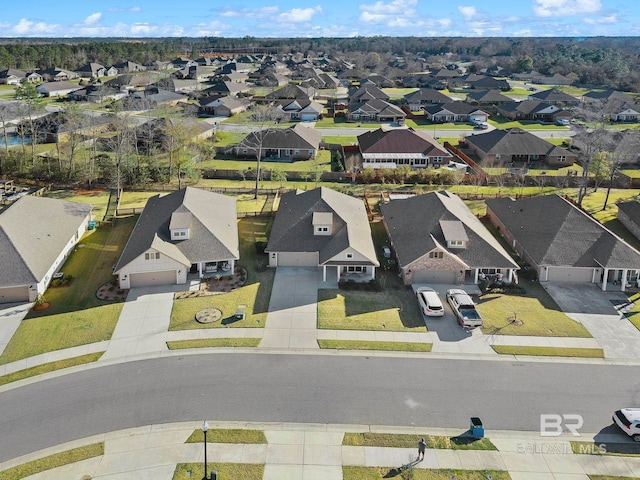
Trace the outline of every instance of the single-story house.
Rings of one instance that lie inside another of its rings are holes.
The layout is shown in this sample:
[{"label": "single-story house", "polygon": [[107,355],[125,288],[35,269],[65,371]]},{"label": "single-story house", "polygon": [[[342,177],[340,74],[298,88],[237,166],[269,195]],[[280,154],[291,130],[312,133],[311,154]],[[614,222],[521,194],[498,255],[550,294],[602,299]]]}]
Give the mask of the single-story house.
[{"label": "single-story house", "polygon": [[229,117],[233,115],[247,110],[250,104],[250,100],[237,97],[225,96],[210,100],[205,97],[200,100],[202,110],[206,113],[221,116]]},{"label": "single-story house", "polygon": [[325,187],[319,187],[309,191],[293,190],[282,195],[265,252],[269,255],[269,267],[288,266],[322,267],[323,282],[332,277],[336,280],[353,280],[359,282],[369,281],[375,279],[375,270],[379,265],[371,235],[371,230],[364,204],[361,200]]},{"label": "single-story house", "polygon": [[515,280],[514,273],[519,267],[509,254],[458,196],[447,191],[440,191],[427,194],[392,200],[381,205],[384,224],[397,260],[403,282],[408,285],[421,283],[442,284],[476,284],[486,275],[501,274],[504,281],[510,283]]},{"label": "single-story house", "polygon": [[453,158],[449,152],[432,137],[422,130],[404,129],[387,129],[381,128],[374,131],[366,132],[357,137],[359,150],[363,160],[363,168],[395,168],[399,166],[408,166],[412,168],[423,168],[448,164]]},{"label": "single-story house", "polygon": [[547,122],[554,122],[558,119],[563,118],[568,119],[572,119],[572,113],[554,104],[550,104],[536,100],[530,100],[526,101],[512,101],[508,103],[497,106],[497,112],[507,118],[514,120],[537,120]]},{"label": "single-story house", "polygon": [[120,288],[125,289],[145,286],[183,284],[187,282],[188,272],[201,278],[211,275],[231,275],[239,256],[239,247],[236,206],[236,198],[191,187],[187,187],[165,195],[156,195],[148,200],[114,269],[114,274],[118,276]]},{"label": "single-story house", "polygon": [[4,70],[0,71],[0,84],[19,85],[24,78],[25,80],[26,72],[21,70],[9,68]]},{"label": "single-story house", "polygon": [[636,238],[640,239],[640,202],[637,201],[621,202],[617,204],[618,208],[617,218]]},{"label": "single-story house", "polygon": [[473,92],[468,93],[466,97],[465,102],[471,105],[482,106],[494,106],[513,102],[512,99],[504,95],[498,90],[478,90]]},{"label": "single-story house", "polygon": [[404,104],[407,105],[412,112],[421,110],[425,105],[441,104],[453,102],[453,100],[439,91],[431,88],[421,88],[404,96]]},{"label": "single-story house", "polygon": [[20,198],[0,212],[0,269],[3,273],[0,277],[0,303],[15,302],[33,302],[44,292],[86,230],[91,219],[91,205],[56,199],[26,195]]},{"label": "single-story house", "polygon": [[538,100],[550,104],[560,104],[570,106],[576,106],[580,104],[580,100],[577,98],[565,93],[557,89],[553,88],[551,89],[538,91],[538,92],[530,94],[528,98],[530,100]]},{"label": "single-story house", "polygon": [[425,113],[425,117],[430,121],[434,123],[461,122],[486,122],[490,114],[467,103],[458,101],[442,104],[436,104],[423,107]]},{"label": "single-story house", "polygon": [[488,219],[499,231],[512,248],[534,269],[540,282],[578,282],[598,284],[603,291],[611,289],[611,285],[622,284],[613,288],[624,291],[627,284],[636,281],[640,273],[640,253],[619,237],[565,198],[558,195],[547,195],[515,200],[511,198],[490,199],[486,201]]},{"label": "single-story house", "polygon": [[500,162],[527,162],[542,161],[552,166],[569,166],[574,164],[577,158],[574,153],[554,145],[547,141],[519,128],[513,128],[505,130],[496,129],[489,132],[465,137],[465,142],[469,149],[483,161]]},{"label": "single-story house", "polygon": [[298,124],[293,127],[287,128],[271,128],[250,133],[234,148],[235,154],[241,157],[256,157],[259,148],[261,158],[270,157],[281,159],[298,160],[307,160],[316,157],[322,136],[320,132],[314,128]]},{"label": "single-story house", "polygon": [[322,114],[324,106],[317,102],[307,99],[297,98],[299,99],[285,99],[277,101],[275,107],[274,107],[278,113],[289,121],[293,121],[297,120],[304,121],[317,121]]},{"label": "single-story house", "polygon": [[78,85],[67,81],[51,81],[53,82],[43,83],[36,87],[37,91],[44,97],[58,97],[67,95],[75,91],[84,88]]},{"label": "single-story house", "polygon": [[362,103],[352,103],[348,105],[347,114],[347,119],[351,121],[374,122],[389,122],[403,125],[407,114],[400,108],[386,101],[377,99],[373,99]]},{"label": "single-story house", "polygon": [[374,100],[380,100],[387,101],[391,98],[373,83],[365,83],[359,87],[355,87],[350,90],[348,94],[349,103],[365,103]]}]

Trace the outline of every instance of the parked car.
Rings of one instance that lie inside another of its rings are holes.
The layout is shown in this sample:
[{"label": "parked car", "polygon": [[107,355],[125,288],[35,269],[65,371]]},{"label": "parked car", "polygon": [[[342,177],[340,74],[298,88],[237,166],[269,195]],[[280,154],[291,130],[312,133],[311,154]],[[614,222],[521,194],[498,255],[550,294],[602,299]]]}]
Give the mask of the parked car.
[{"label": "parked car", "polygon": [[422,312],[427,316],[444,316],[444,310],[443,305],[437,293],[433,288],[427,287],[419,287],[416,291],[416,296]]},{"label": "parked car", "polygon": [[391,251],[389,247],[387,246],[383,246],[382,249],[383,254],[384,258],[388,259],[391,258]]},{"label": "parked car", "polygon": [[614,412],[613,417],[614,422],[629,436],[636,442],[640,442],[640,408],[624,408]]},{"label": "parked car", "polygon": [[554,122],[559,126],[570,126],[571,124],[571,123],[570,119],[564,118],[559,118]]},{"label": "parked car", "polygon": [[479,313],[476,309],[475,304],[467,292],[461,289],[449,289],[446,293],[446,298],[454,313],[457,319],[459,324],[465,327],[475,327],[482,326],[482,319]]},{"label": "parked car", "polygon": [[485,130],[489,128],[489,125],[485,122],[480,122],[475,124],[474,128],[477,129]]}]

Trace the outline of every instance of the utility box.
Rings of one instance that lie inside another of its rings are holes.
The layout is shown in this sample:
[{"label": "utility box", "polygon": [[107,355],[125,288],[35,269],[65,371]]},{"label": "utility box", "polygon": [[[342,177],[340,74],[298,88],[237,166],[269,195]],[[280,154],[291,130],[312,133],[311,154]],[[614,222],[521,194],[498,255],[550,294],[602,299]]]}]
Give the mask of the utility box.
[{"label": "utility box", "polygon": [[481,419],[478,417],[471,417],[470,420],[470,429],[472,434],[474,438],[479,439],[484,438],[484,428]]}]

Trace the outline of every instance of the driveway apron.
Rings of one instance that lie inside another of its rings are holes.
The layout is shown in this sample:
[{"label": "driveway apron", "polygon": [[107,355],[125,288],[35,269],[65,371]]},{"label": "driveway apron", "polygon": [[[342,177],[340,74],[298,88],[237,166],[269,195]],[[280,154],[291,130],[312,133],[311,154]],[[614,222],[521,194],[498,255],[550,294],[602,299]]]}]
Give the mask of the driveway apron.
[{"label": "driveway apron", "polygon": [[30,310],[33,304],[31,303],[21,303],[19,304],[8,304],[0,306],[0,355],[1,355],[22,321]]},{"label": "driveway apron", "polygon": [[167,350],[166,342],[174,295],[174,291],[167,291],[167,287],[139,287],[130,290],[108,347],[101,360],[106,360],[121,357],[163,351]]},{"label": "driveway apron", "polygon": [[317,268],[307,267],[277,267],[276,275],[274,280],[263,338],[258,347],[263,348],[318,348],[316,326],[317,328],[317,293],[320,282],[320,273]]},{"label": "driveway apron", "polygon": [[596,285],[590,284],[566,283],[546,283],[544,287],[560,307],[569,317],[583,324],[603,349],[606,359],[615,360],[640,360],[640,332],[621,312],[620,307],[628,303],[628,297],[623,292],[602,292]]}]

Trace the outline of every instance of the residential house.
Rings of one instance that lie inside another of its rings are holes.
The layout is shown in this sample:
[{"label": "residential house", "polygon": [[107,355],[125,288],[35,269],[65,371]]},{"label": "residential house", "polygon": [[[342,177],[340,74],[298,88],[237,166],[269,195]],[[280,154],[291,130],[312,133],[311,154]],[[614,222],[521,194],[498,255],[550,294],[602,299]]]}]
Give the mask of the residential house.
[{"label": "residential house", "polygon": [[187,187],[165,195],[156,195],[148,200],[114,269],[114,273],[118,278],[120,288],[125,289],[145,286],[183,284],[187,282],[189,273],[201,278],[214,275],[231,275],[239,258],[239,246],[237,222],[236,198],[191,187]]},{"label": "residential house", "polygon": [[247,99],[228,96],[208,99],[207,97],[202,98],[200,101],[202,109],[205,113],[220,116],[229,117],[233,115],[247,110],[250,105],[250,101]]},{"label": "residential house", "polygon": [[421,88],[404,96],[404,104],[407,105],[412,112],[418,111],[422,110],[425,106],[437,104],[443,104],[453,102],[453,99],[441,93],[440,91],[428,88]]},{"label": "residential house", "polygon": [[515,200],[507,197],[487,200],[487,218],[496,227],[507,242],[534,271],[541,282],[576,282],[598,284],[603,291],[611,289],[613,285],[620,283],[615,289],[624,291],[628,283],[635,282],[640,272],[640,253],[620,238],[567,199],[557,195],[546,195]]},{"label": "residential house", "polygon": [[76,70],[75,71],[80,77],[85,78],[96,78],[100,77],[105,76],[106,72],[106,67],[98,63],[90,62],[83,65]]},{"label": "residential house", "polygon": [[33,71],[31,72],[27,72],[26,76],[24,77],[24,81],[28,83],[40,83],[44,81],[44,79],[42,75],[40,75],[37,71]]},{"label": "residential house", "polygon": [[173,68],[180,69],[187,68],[192,66],[196,66],[197,64],[196,62],[190,59],[183,57],[177,57],[177,58],[171,61],[170,63],[172,64]]},{"label": "residential house", "polygon": [[622,202],[617,204],[618,209],[617,218],[636,238],[640,240],[640,202],[636,201],[629,201],[627,202]]},{"label": "residential house", "polygon": [[[125,61],[114,65],[111,67],[117,69],[117,74],[128,74],[146,71],[148,67],[129,61]],[[154,70],[159,70],[163,68],[154,68]]]},{"label": "residential house", "polygon": [[558,105],[575,106],[580,105],[580,100],[577,98],[565,93],[557,89],[553,88],[551,89],[538,91],[538,92],[530,94],[528,98],[530,100],[536,100],[541,101],[545,103]]},{"label": "residential house", "polygon": [[41,75],[42,79],[47,82],[62,81],[66,81],[78,78],[80,77],[77,73],[69,71],[60,68],[54,67],[42,70],[38,70],[38,74]]},{"label": "residential house", "polygon": [[274,107],[278,115],[287,119],[287,121],[316,121],[321,117],[323,110],[323,105],[309,99],[286,99],[277,101]]},{"label": "residential house", "polygon": [[537,100],[519,101],[511,101],[510,103],[502,104],[497,106],[497,113],[511,120],[528,120],[548,122],[556,122],[559,118],[572,119],[572,113],[568,110],[563,109],[557,105],[544,102]]},{"label": "residential house", "polygon": [[128,97],[122,100],[125,110],[146,110],[155,108],[161,105],[174,105],[186,99],[185,95],[154,87],[149,87],[144,90],[134,92]]},{"label": "residential house", "polygon": [[259,150],[261,158],[271,158],[283,161],[307,160],[316,157],[322,137],[321,133],[312,127],[308,127],[303,124],[298,124],[288,128],[271,128],[250,133],[233,149],[236,155],[240,157],[256,157]]},{"label": "residential house", "polygon": [[401,277],[405,285],[425,283],[434,284],[476,284],[486,275],[501,274],[504,281],[510,284],[514,279],[513,273],[520,268],[503,247],[459,197],[447,191],[441,191],[400,199],[392,200],[380,206],[385,227],[392,247],[395,252]]},{"label": "residential house", "polygon": [[176,93],[180,93],[187,94],[196,91],[200,86],[197,80],[193,79],[183,79],[167,77],[166,78],[162,78],[155,82],[149,86]]},{"label": "residential house", "polygon": [[149,85],[159,79],[157,76],[151,73],[142,73],[140,74],[124,74],[108,80],[103,83],[104,86],[116,87],[124,91],[129,91],[141,88]]},{"label": "residential house", "polygon": [[565,76],[556,73],[552,75],[540,75],[533,77],[531,81],[536,84],[549,85],[573,85],[573,80]]},{"label": "residential house", "polygon": [[640,104],[636,103],[624,103],[619,100],[610,100],[604,107],[602,111],[607,114],[610,120],[614,122],[638,122],[640,119]]},{"label": "residential house", "polygon": [[196,65],[191,67],[180,70],[172,74],[173,77],[179,79],[188,79],[195,80],[198,82],[203,82],[208,80],[215,75],[212,71]]},{"label": "residential house", "polygon": [[319,187],[309,191],[293,190],[282,195],[265,252],[269,255],[269,267],[293,266],[322,268],[323,281],[330,279],[363,282],[375,279],[375,270],[379,265],[371,235],[371,231],[365,206],[361,200],[325,187]]},{"label": "residential house", "polygon": [[366,122],[390,122],[400,125],[404,124],[406,113],[400,108],[386,101],[377,99],[373,99],[365,102],[352,103],[348,105],[347,114],[347,119],[351,121]]},{"label": "residential house", "polygon": [[83,89],[77,84],[66,81],[55,81],[40,84],[36,88],[41,95],[45,97],[58,97],[65,96],[77,90]]},{"label": "residential house", "polygon": [[205,95],[216,94],[221,94],[231,96],[236,96],[242,93],[247,92],[252,88],[248,85],[243,83],[239,83],[226,81],[218,81],[211,86],[202,91]]},{"label": "residential house", "polygon": [[364,133],[357,137],[359,150],[363,160],[362,168],[396,168],[400,166],[407,166],[413,168],[423,168],[448,164],[453,159],[452,155],[433,138],[422,130],[404,129],[379,129]]},{"label": "residential house", "polygon": [[9,68],[4,70],[0,71],[0,84],[13,85],[19,85],[26,76],[26,72],[21,70]]},{"label": "residential house", "polygon": [[0,212],[0,269],[3,273],[0,277],[0,303],[17,302],[33,302],[44,292],[86,230],[91,219],[91,205],[50,198],[25,195]]},{"label": "residential house", "polygon": [[361,83],[362,86],[366,83],[371,83],[375,85],[379,88],[391,88],[395,86],[395,83],[390,79],[384,76],[380,75],[368,75]]},{"label": "residential house", "polygon": [[441,104],[435,104],[424,107],[425,117],[430,121],[434,123],[442,123],[453,122],[457,123],[480,122],[486,122],[489,117],[489,113],[467,103],[458,101]]},{"label": "residential house", "polygon": [[468,93],[466,97],[465,102],[471,105],[485,107],[493,107],[513,102],[512,99],[501,94],[499,90],[478,90],[473,92]]},{"label": "residential house", "polygon": [[626,93],[611,89],[606,90],[593,90],[586,93],[582,96],[583,101],[588,102],[597,101],[606,103],[607,101],[614,100],[618,100],[624,103],[633,103],[635,102],[634,98],[630,95]]},{"label": "residential house", "polygon": [[374,100],[379,100],[387,102],[391,98],[373,83],[367,83],[357,88],[352,88],[348,95],[348,101],[353,104],[364,103]]},{"label": "residential house", "polygon": [[297,85],[293,84],[289,84],[281,88],[269,93],[265,95],[265,99],[270,100],[293,99],[301,98],[308,99],[313,99],[316,93],[316,90],[312,88],[303,88]]},{"label": "residential house", "polygon": [[93,84],[72,92],[67,95],[68,98],[77,101],[85,101],[91,103],[102,103],[106,101],[120,100],[127,97],[128,93],[121,90],[119,88],[100,84]]},{"label": "residential house", "polygon": [[484,162],[508,163],[515,162],[544,162],[551,166],[569,166],[574,164],[577,158],[574,153],[554,145],[547,141],[519,128],[512,128],[505,130],[496,129],[489,132],[465,137],[465,142],[471,152],[476,155]]},{"label": "residential house", "polygon": [[464,76],[454,78],[450,80],[450,84],[459,88],[467,88],[485,90],[494,90],[507,91],[511,89],[509,83],[505,80],[499,80],[491,76],[476,74],[469,74]]}]

